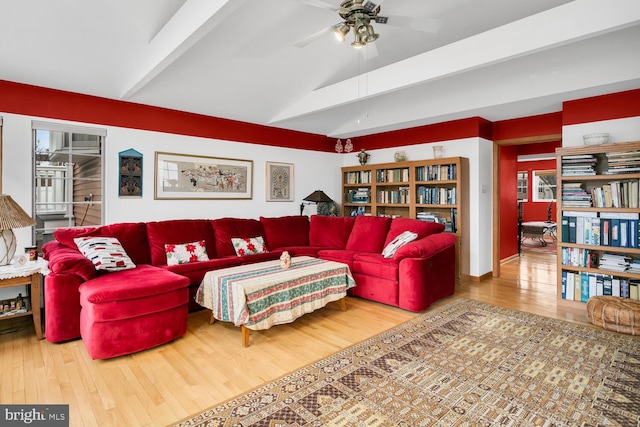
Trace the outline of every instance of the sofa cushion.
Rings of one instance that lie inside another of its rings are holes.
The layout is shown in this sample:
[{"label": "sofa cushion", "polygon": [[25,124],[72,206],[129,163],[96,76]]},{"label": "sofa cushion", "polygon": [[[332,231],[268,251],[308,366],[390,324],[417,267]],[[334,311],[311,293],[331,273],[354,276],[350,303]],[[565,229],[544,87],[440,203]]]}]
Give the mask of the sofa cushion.
[{"label": "sofa cushion", "polygon": [[319,247],[335,249],[343,249],[345,248],[354,224],[356,218],[348,217],[339,217],[316,215],[312,215],[310,221],[309,245],[315,247]]},{"label": "sofa cushion", "polygon": [[355,254],[353,260],[353,273],[364,274],[391,280],[398,280],[398,262],[390,258],[384,258],[382,254],[366,253]]},{"label": "sofa cushion", "polygon": [[[94,304],[109,304],[119,301],[144,298],[169,292],[188,286],[189,282],[188,278],[171,272],[164,269],[148,265],[141,265],[137,268],[106,275],[101,275],[92,280],[85,282],[80,286],[81,300]],[[149,311],[140,307],[141,311]]]},{"label": "sofa cushion", "polygon": [[263,225],[265,241],[268,248],[273,249],[289,246],[309,246],[309,234],[310,226],[308,216],[286,216],[273,218],[261,217],[259,222]]},{"label": "sofa cushion", "polygon": [[264,230],[260,221],[253,219],[229,218],[221,218],[210,221],[214,229],[216,253],[218,257],[232,256],[236,255],[231,239],[236,238],[264,236]]},{"label": "sofa cushion", "polygon": [[244,256],[265,253],[269,252],[262,236],[255,236],[257,237],[233,238],[231,239],[235,251],[238,256]]},{"label": "sofa cushion", "polygon": [[147,225],[143,222],[135,223],[119,223],[106,225],[99,227],[61,228],[54,230],[53,234],[55,239],[64,245],[76,249],[77,247],[73,239],[80,237],[114,237],[118,239],[129,256],[135,264],[151,264],[151,258],[149,244],[147,238]]},{"label": "sofa cushion", "polygon": [[186,219],[188,220],[172,220],[152,222],[147,222],[147,235],[150,247],[151,255],[151,264],[158,266],[162,266],[167,265],[167,261],[165,249],[165,244],[181,244],[201,240],[205,241],[208,256],[213,259],[216,255],[215,239],[210,220]]},{"label": "sofa cushion", "polygon": [[393,257],[394,260],[398,261],[404,258],[427,258],[442,250],[454,245],[456,240],[456,235],[449,233],[440,233],[408,243],[397,250]]},{"label": "sofa cushion", "polygon": [[111,272],[132,269],[136,267],[122,246],[118,239],[111,237],[81,237],[74,239],[80,252],[92,262],[96,270]]},{"label": "sofa cushion", "polygon": [[167,265],[169,266],[183,264],[193,263],[197,262],[208,261],[209,259],[206,249],[206,245],[204,240],[197,241],[181,244],[165,244],[165,249],[167,260]]},{"label": "sofa cushion", "polygon": [[86,258],[78,251],[77,247],[72,248],[55,241],[51,241],[43,244],[43,251],[45,259],[49,262],[48,266],[51,273],[74,274],[80,277],[85,281],[95,278],[97,273],[92,262]]},{"label": "sofa cushion", "polygon": [[363,216],[357,216],[354,225],[346,245],[346,249],[360,252],[381,253],[383,249],[386,237],[390,227],[391,221],[391,217]]},{"label": "sofa cushion", "polygon": [[322,259],[330,261],[334,261],[342,263],[347,264],[352,271],[353,267],[353,260],[358,251],[349,250],[341,249],[325,249],[318,252],[318,257]]},{"label": "sofa cushion", "polygon": [[386,237],[384,246],[386,246],[397,237],[397,236],[406,231],[417,233],[417,239],[421,239],[426,236],[444,231],[444,225],[434,222],[423,221],[407,218],[394,218],[391,223],[389,231]]}]

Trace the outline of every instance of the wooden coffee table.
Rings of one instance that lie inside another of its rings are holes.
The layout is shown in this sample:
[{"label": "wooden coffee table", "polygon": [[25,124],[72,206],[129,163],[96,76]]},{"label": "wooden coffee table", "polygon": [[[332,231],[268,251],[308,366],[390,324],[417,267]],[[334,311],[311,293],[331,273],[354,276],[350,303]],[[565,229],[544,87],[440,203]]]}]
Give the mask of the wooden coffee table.
[{"label": "wooden coffee table", "polygon": [[290,323],[301,316],[326,306],[329,302],[340,301],[341,310],[346,310],[345,298],[348,289],[356,285],[347,264],[304,256],[292,258],[290,269],[281,268],[279,260],[244,265],[217,270],[206,273],[195,297],[197,302],[211,311],[210,324],[217,320],[231,322],[242,328],[242,346],[248,347],[250,330],[263,330],[278,324]]}]

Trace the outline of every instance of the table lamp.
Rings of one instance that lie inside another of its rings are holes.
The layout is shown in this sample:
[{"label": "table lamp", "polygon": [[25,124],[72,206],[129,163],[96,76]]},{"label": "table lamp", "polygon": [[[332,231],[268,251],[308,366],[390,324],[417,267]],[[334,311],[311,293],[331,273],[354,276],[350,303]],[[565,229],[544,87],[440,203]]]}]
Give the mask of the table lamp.
[{"label": "table lamp", "polygon": [[[308,196],[302,200],[306,201],[314,203],[323,202],[330,203],[334,201],[329,197],[321,190],[316,190]],[[300,214],[302,216],[305,205],[303,201],[300,206]],[[312,203],[305,203],[310,204]]]},{"label": "table lamp", "polygon": [[0,231],[1,235],[0,244],[0,266],[9,264],[14,256],[16,248],[16,239],[12,229],[15,228],[27,227],[37,224],[9,195],[0,194]]}]

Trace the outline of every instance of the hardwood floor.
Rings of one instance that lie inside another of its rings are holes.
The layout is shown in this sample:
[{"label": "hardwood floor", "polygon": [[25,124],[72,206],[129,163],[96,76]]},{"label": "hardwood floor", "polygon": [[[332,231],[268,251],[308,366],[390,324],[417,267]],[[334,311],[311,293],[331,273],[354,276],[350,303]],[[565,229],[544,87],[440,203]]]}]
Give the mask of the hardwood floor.
[{"label": "hardwood floor", "polygon": [[[341,312],[337,303],[333,303],[323,309],[299,318],[292,324],[278,326],[265,331],[251,332],[250,347],[242,348],[240,330],[227,323],[219,322],[209,326],[207,311],[190,314],[187,335],[167,345],[133,355],[104,361],[91,361],[80,339],[59,345],[37,340],[32,326],[25,322],[22,330],[0,335],[0,403],[33,404],[70,404],[70,426],[157,426],[168,425],[231,398],[393,327],[419,314],[355,298],[348,298],[346,312]],[[458,285],[455,296],[435,303],[434,308],[454,299],[463,297],[509,308],[587,324],[585,311],[556,306],[556,263],[554,255],[525,252],[520,258],[501,265],[502,278]]]}]

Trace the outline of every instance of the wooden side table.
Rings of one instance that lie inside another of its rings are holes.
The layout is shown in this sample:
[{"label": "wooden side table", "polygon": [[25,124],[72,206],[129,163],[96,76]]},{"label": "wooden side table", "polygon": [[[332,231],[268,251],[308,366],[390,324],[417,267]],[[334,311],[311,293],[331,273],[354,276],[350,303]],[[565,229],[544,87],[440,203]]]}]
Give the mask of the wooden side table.
[{"label": "wooden side table", "polygon": [[41,291],[41,272],[47,269],[42,262],[28,262],[26,266],[19,266],[9,265],[0,267],[0,288],[4,288],[25,285],[29,287],[30,309],[23,313],[19,313],[0,317],[0,321],[18,317],[32,315],[36,334],[36,336],[39,340],[43,339],[41,315],[41,303],[40,299]]}]

